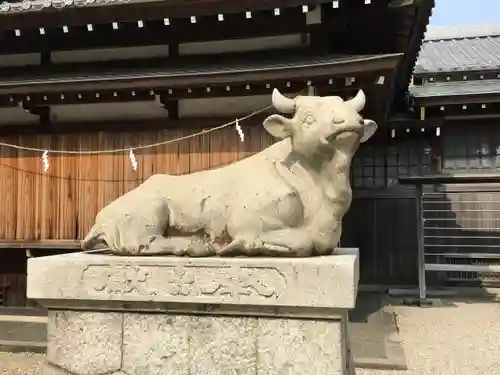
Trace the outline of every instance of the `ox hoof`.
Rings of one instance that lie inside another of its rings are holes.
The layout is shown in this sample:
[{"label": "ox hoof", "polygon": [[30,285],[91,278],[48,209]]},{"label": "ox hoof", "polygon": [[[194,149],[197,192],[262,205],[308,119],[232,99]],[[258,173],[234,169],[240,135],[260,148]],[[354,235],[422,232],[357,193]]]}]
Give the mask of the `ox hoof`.
[{"label": "ox hoof", "polygon": [[238,254],[254,255],[259,249],[263,248],[264,244],[259,238],[251,239],[245,238],[240,236],[239,238],[235,238],[232,242],[225,246],[216,250],[216,255],[221,256],[240,255]]},{"label": "ox hoof", "polygon": [[149,251],[152,240],[154,240],[154,237],[150,238],[140,240],[140,239],[125,242],[121,241],[115,244],[108,244],[110,251],[114,254],[124,256],[132,256],[147,255]]},{"label": "ox hoof", "polygon": [[215,250],[216,255],[221,256],[229,256],[235,253],[242,251],[245,247],[245,240],[240,238],[241,239],[236,239],[227,245],[221,248]]}]

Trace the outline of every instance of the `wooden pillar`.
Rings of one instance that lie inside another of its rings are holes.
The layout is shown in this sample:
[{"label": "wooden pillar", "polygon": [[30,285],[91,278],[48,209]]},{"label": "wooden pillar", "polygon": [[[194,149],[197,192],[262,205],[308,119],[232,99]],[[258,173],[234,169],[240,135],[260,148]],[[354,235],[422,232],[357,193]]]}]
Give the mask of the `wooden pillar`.
[{"label": "wooden pillar", "polygon": [[316,95],[316,90],[314,86],[308,86],[307,93],[308,96],[312,96]]}]

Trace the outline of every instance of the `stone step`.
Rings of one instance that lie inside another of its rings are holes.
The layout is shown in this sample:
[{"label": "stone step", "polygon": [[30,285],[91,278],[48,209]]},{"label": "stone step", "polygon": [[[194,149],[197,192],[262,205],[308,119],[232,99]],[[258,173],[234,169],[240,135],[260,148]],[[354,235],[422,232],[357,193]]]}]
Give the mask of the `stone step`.
[{"label": "stone step", "polygon": [[23,352],[42,353],[46,353],[46,342],[32,341],[16,341],[0,340],[0,352],[4,352],[19,353]]}]

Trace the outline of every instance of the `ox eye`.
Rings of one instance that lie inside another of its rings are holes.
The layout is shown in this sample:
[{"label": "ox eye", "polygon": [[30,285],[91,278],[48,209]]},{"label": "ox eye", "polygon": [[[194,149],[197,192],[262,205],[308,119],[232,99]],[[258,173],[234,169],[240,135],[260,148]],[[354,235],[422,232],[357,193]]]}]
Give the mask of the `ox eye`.
[{"label": "ox eye", "polygon": [[332,121],[334,125],[335,124],[341,124],[345,122],[345,119],[336,117],[333,117]]},{"label": "ox eye", "polygon": [[308,125],[310,125],[316,122],[315,118],[313,117],[315,116],[308,114],[310,115],[306,115],[304,119],[304,123]]}]

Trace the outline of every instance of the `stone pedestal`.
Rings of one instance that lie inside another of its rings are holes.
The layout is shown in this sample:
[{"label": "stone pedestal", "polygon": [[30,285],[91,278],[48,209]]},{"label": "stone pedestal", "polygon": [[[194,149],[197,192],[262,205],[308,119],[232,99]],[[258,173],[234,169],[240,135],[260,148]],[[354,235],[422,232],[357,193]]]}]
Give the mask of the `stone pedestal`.
[{"label": "stone pedestal", "polygon": [[164,257],[118,257],[95,253],[77,253],[29,259],[28,264],[28,297],[37,300],[49,309],[47,359],[45,374],[114,375],[348,375],[354,374],[349,346],[347,327],[347,311],[355,306],[358,281],[358,249],[338,249],[336,255],[308,258],[198,258]]}]

